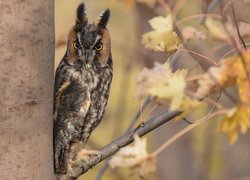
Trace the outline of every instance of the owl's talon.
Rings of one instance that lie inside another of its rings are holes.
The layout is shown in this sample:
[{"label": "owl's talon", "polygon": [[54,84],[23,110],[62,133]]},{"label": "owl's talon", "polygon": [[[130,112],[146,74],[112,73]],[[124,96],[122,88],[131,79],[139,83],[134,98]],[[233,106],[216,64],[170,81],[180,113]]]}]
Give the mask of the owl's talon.
[{"label": "owl's talon", "polygon": [[90,157],[92,157],[96,156],[98,161],[96,162],[99,162],[101,158],[101,152],[96,150],[85,150],[87,149],[84,150],[80,152],[80,156],[82,161],[86,162],[86,163],[89,167],[90,165],[89,161]]},{"label": "owl's talon", "polygon": [[70,160],[68,164],[68,171],[67,173],[70,177],[75,178],[73,177],[78,177],[78,175],[82,173],[82,167],[78,165],[80,164],[75,161]]},{"label": "owl's talon", "polygon": [[78,153],[76,157],[76,160],[70,160],[68,164],[68,174],[73,177],[77,173],[81,170],[83,169],[81,168],[85,169],[86,165],[87,166],[92,168],[91,164],[89,161],[90,158],[94,156],[98,157],[97,158],[96,163],[100,161],[101,159],[101,152],[99,151],[93,150],[89,150],[83,149],[79,152]]}]

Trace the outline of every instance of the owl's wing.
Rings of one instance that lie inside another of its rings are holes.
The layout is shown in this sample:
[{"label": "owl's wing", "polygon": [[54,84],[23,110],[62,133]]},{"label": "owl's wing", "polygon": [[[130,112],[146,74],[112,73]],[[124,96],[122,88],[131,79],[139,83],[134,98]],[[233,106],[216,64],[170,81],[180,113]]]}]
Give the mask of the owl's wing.
[{"label": "owl's wing", "polygon": [[54,105],[53,109],[54,117],[54,122],[57,118],[57,116],[58,108],[60,103],[60,99],[63,93],[69,86],[71,82],[69,77],[66,74],[68,67],[67,69],[67,64],[65,62],[65,56],[61,61],[57,69],[56,70],[55,76],[54,93]]},{"label": "owl's wing", "polygon": [[65,62],[65,56],[61,61],[56,70],[55,77],[54,93],[54,95],[55,97],[58,91],[63,85],[66,81],[69,81],[69,78],[65,75],[67,70],[67,69],[66,65],[67,66]]},{"label": "owl's wing", "polygon": [[66,81],[60,86],[55,94],[54,101],[54,121],[58,120],[58,116],[59,114],[61,118],[62,116],[64,120],[70,119],[72,115],[75,119],[78,115],[79,116],[78,118],[84,119],[89,109],[90,103],[90,94],[86,87],[82,87],[82,86],[74,82],[70,81]]},{"label": "owl's wing", "polygon": [[53,133],[54,139],[54,156],[55,160],[54,161],[55,169],[57,173],[67,173],[67,166],[69,155],[70,143],[81,136],[81,127],[84,122],[90,106],[90,94],[87,88],[82,86],[75,82],[65,81],[58,90],[55,96],[55,102],[54,125]]},{"label": "owl's wing", "polygon": [[65,90],[67,89],[71,82],[69,81],[65,81],[60,84],[62,85],[59,85],[56,89],[56,85],[55,87],[54,104],[54,122],[57,118],[58,112],[59,105],[60,107],[60,101],[62,100],[60,100]]}]

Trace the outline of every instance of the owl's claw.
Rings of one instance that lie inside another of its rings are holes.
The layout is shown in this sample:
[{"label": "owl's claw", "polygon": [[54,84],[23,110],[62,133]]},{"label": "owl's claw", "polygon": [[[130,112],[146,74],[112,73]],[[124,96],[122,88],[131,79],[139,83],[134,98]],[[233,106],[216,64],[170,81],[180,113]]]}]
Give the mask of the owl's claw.
[{"label": "owl's claw", "polygon": [[101,158],[101,152],[96,150],[89,150],[83,149],[85,150],[81,150],[79,153],[79,157],[80,155],[81,161],[82,161],[86,163],[88,164],[86,165],[90,165],[89,162],[90,157],[96,156],[98,161],[98,163]]},{"label": "owl's claw", "polygon": [[68,164],[68,174],[73,177],[75,177],[82,172],[85,168],[87,166],[92,168],[91,165],[93,163],[89,162],[89,161],[91,157],[96,156],[96,163],[100,161],[101,159],[101,152],[96,150],[90,150],[82,149],[82,150],[78,152],[77,156],[74,161],[71,159]]}]

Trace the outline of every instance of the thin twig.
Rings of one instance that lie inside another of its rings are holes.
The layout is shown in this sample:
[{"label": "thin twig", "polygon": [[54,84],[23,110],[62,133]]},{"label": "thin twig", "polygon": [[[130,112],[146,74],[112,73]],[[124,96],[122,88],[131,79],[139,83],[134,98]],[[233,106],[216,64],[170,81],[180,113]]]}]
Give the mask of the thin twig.
[{"label": "thin twig", "polygon": [[[241,47],[235,46],[238,48],[239,56],[243,66],[244,70],[246,74],[247,79],[250,86],[250,74],[247,68],[247,64],[245,59],[240,48]],[[238,36],[238,37],[240,40],[244,48],[245,51],[247,48],[245,43],[240,33],[238,25],[236,20],[236,16],[233,3],[231,5],[233,16],[234,21],[236,28]]]},{"label": "thin twig", "polygon": [[[209,14],[209,12],[211,12],[216,6],[219,2],[219,0],[215,0],[211,2],[207,8],[206,12],[208,12],[205,14]],[[179,52],[181,51],[177,51],[174,55],[171,60],[173,63],[177,60],[181,53]],[[201,62],[199,61],[198,60],[194,55],[193,53],[188,52],[200,65],[203,70],[206,70],[205,66],[204,68]],[[197,22],[198,24],[202,24],[204,20],[204,18],[200,18],[202,19],[198,19]],[[176,25],[178,24],[174,22],[174,27],[178,30],[176,31],[181,32],[179,29],[178,25]],[[185,40],[184,39],[183,44],[184,47],[187,46],[187,41]],[[220,17],[221,19],[221,16]]]},{"label": "thin twig", "polygon": [[133,128],[136,123],[137,119],[139,118],[141,114],[140,114],[142,109],[142,112],[150,103],[152,100],[152,98],[151,97],[147,97],[146,100],[145,99],[140,109],[138,109],[131,121],[129,126],[128,127],[126,131],[127,132]]},{"label": "thin twig", "polygon": [[239,38],[242,43],[243,46],[246,51],[246,48],[247,50],[246,45],[240,33],[238,25],[236,18],[236,16],[234,6],[232,2],[231,6],[233,15],[234,22],[236,27],[237,33]]},{"label": "thin twig", "polygon": [[182,118],[182,120],[188,124],[193,124],[195,122],[192,122],[186,119],[187,118]]},{"label": "thin twig", "polygon": [[191,50],[181,48],[177,47],[176,46],[177,50],[190,53],[193,54],[194,54],[201,57],[206,60],[207,60],[207,61],[209,64],[217,66],[217,62],[212,59],[205,56],[201,54]]},{"label": "thin twig", "polygon": [[210,72],[209,73],[209,74],[212,79],[213,80],[214,80],[220,89],[220,91],[221,91],[226,95],[224,96],[229,97],[227,98],[233,102],[233,103],[237,104],[237,101],[230,93],[229,94],[220,82],[219,83],[216,77]]},{"label": "thin twig", "polygon": [[143,110],[142,105],[143,107],[144,100],[142,100],[140,108],[140,122],[143,123],[144,123],[143,114]]},{"label": "thin twig", "polygon": [[164,143],[158,148],[149,155],[151,157],[155,157],[165,149],[172,143],[176,141],[179,138],[191,130],[207,121],[208,120],[216,116],[222,114],[224,114],[228,111],[224,109],[222,110],[220,110],[215,112],[211,114],[209,114],[204,117],[200,120],[199,120],[192,124],[186,127],[180,131]]},{"label": "thin twig", "polygon": [[[231,39],[233,43],[233,44],[238,51],[238,54],[242,63],[243,68],[245,72],[247,79],[250,85],[250,74],[247,68],[247,64],[245,59],[242,53],[241,47],[243,46],[245,51],[247,49],[246,46],[246,45],[240,33],[238,25],[236,20],[236,16],[233,3],[232,2],[234,1],[230,0],[231,3],[230,3],[232,10],[234,22],[237,30],[237,33],[238,37],[242,43],[242,45],[238,43],[238,39],[233,36],[228,30],[225,26],[224,24],[223,24],[227,33]],[[223,8],[223,1],[220,2],[220,6],[221,8],[223,13],[224,13]],[[224,23],[226,21],[226,17],[224,16],[223,15],[223,19]]]},{"label": "thin twig", "polygon": [[[197,22],[198,24],[202,24],[204,20],[203,16],[204,17],[208,16],[207,15],[212,15],[210,14],[208,13],[210,12],[215,8],[219,1],[220,0],[216,0],[212,1],[209,5],[208,7],[207,5],[207,9],[206,11],[207,13],[202,15],[201,13],[202,18],[198,19]],[[180,23],[186,20],[194,18],[201,15],[193,15],[195,16],[190,16],[186,19],[184,18],[178,22],[174,22],[174,26],[177,32],[181,35],[181,32],[179,27],[178,26]],[[205,71],[207,70],[205,66],[200,62],[200,58],[199,60],[194,54],[197,52],[192,51],[195,53],[191,53],[191,51],[187,51],[194,59],[196,61],[199,63],[201,68]],[[177,60],[181,53],[179,52],[181,51],[177,51],[174,55],[171,60],[173,63]],[[187,49],[188,49],[187,46],[187,40],[184,39],[183,44],[183,46]],[[219,18],[223,18],[221,16],[214,14],[212,16]]]},{"label": "thin twig", "polygon": [[158,105],[156,104],[149,110],[150,111],[146,113],[148,114],[145,115],[145,117],[144,116],[142,122],[145,122],[145,119],[146,119],[150,116],[153,111]]},{"label": "thin twig", "polygon": [[191,20],[203,17],[212,17],[218,19],[222,19],[222,16],[217,14],[208,13],[206,14],[197,14],[185,17],[186,18],[183,18],[176,23],[177,26],[181,25],[180,24],[189,20]]},{"label": "thin twig", "polygon": [[[238,50],[238,48],[234,48],[232,49],[222,56],[220,59],[222,59],[229,55],[231,53],[237,50]],[[250,44],[250,43],[247,43],[244,45],[249,46]],[[241,46],[243,46],[242,44]]]},{"label": "thin twig", "polygon": [[213,98],[205,97],[205,98],[200,96],[200,95],[194,93],[190,91],[186,90],[185,93],[189,96],[201,101],[207,102],[207,103],[211,104],[211,105],[216,107],[220,109],[222,108],[222,105],[217,102],[219,100],[217,96],[216,100],[211,99]]}]

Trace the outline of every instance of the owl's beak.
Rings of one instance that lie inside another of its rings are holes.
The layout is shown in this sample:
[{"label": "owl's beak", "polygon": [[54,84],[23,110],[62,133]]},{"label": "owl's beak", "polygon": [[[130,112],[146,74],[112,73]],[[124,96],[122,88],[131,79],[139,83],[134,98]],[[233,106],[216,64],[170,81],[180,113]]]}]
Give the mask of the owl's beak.
[{"label": "owl's beak", "polygon": [[91,65],[92,64],[93,58],[91,56],[91,50],[86,50],[84,54],[86,63],[87,64]]},{"label": "owl's beak", "polygon": [[89,51],[85,51],[85,60],[88,61],[90,54],[90,52]]}]

